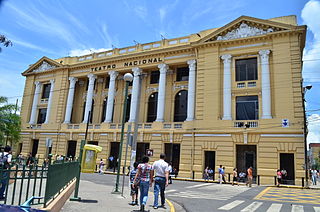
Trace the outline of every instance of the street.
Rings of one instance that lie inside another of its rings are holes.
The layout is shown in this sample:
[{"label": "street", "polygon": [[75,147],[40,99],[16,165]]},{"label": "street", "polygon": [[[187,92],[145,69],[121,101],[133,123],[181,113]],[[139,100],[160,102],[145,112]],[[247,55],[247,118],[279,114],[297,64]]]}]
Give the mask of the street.
[{"label": "street", "polygon": [[[234,186],[227,184],[221,184],[196,182],[178,181],[176,180],[166,188],[166,197],[171,201],[180,205],[183,209],[176,209],[176,211],[186,211],[190,212],[197,211],[266,211],[272,212],[279,211],[313,211],[320,212],[320,190],[290,189],[292,188],[280,188],[256,186],[249,188],[243,185],[238,186]],[[115,182],[115,175],[82,174],[80,179],[100,185],[104,185],[113,186]],[[125,186],[127,186],[127,177],[125,181]],[[124,200],[122,204],[128,204]],[[80,188],[80,197],[81,195],[81,186]],[[149,200],[148,204],[152,204]]]}]

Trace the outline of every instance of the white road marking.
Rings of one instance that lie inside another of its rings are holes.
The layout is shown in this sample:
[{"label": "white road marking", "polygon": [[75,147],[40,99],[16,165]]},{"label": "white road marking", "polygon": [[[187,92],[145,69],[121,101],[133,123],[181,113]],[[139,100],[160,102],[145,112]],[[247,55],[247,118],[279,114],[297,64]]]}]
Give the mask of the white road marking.
[{"label": "white road marking", "polygon": [[172,189],[170,190],[166,190],[165,193],[167,193],[176,192],[177,190]]},{"label": "white road marking", "polygon": [[267,211],[268,212],[279,212],[281,210],[282,204],[273,203],[269,208]]},{"label": "white road marking", "polygon": [[292,205],[292,212],[303,212],[304,210],[303,211],[303,206],[301,205]]},{"label": "white road marking", "polygon": [[264,202],[253,202],[245,208],[240,211],[242,212],[252,212],[259,208],[263,203]]},{"label": "white road marking", "polygon": [[204,183],[206,184],[199,184],[191,186],[185,187],[186,188],[196,188],[206,186],[212,185],[208,183]]},{"label": "white road marking", "polygon": [[222,210],[230,210],[244,202],[245,201],[240,200],[236,200],[219,208],[217,209]]}]

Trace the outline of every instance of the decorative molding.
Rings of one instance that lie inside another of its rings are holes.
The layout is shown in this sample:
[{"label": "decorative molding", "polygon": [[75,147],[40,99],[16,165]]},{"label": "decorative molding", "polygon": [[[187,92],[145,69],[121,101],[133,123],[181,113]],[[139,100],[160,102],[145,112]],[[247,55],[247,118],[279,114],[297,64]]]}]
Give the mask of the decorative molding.
[{"label": "decorative molding", "polygon": [[304,137],[304,135],[302,134],[261,134],[261,137]]},{"label": "decorative molding", "polygon": [[152,134],[152,136],[157,137],[161,137],[161,134]]},{"label": "decorative molding", "polygon": [[254,47],[259,46],[267,45],[269,43],[256,43],[254,44],[245,45],[230,47],[223,48],[220,50],[230,50],[242,48]]},{"label": "decorative molding", "polygon": [[174,91],[178,89],[178,90],[183,89],[188,89],[188,85],[174,85],[173,88]]},{"label": "decorative molding", "polygon": [[52,74],[47,74],[49,75],[44,75],[36,76],[36,79],[39,79],[52,77],[55,75]]},{"label": "decorative molding", "polygon": [[43,61],[41,65],[36,69],[35,68],[32,72],[38,73],[41,72],[53,69],[57,67],[58,66],[51,65],[45,61]]},{"label": "decorative molding", "polygon": [[274,30],[271,28],[266,29],[268,30],[259,29],[261,28],[252,27],[247,24],[243,22],[240,25],[238,28],[228,32],[228,33],[223,36],[218,36],[216,40],[229,40],[233,39],[244,38],[254,36],[261,35],[273,32]]},{"label": "decorative molding", "polygon": [[158,91],[158,87],[148,87],[146,91],[147,91],[147,93],[159,92]]},{"label": "decorative molding", "polygon": [[[229,137],[232,135],[230,134],[195,134],[195,136],[202,137]],[[193,136],[191,134],[187,134],[188,136],[190,135]]]},{"label": "decorative molding", "polygon": [[180,58],[187,57],[192,57],[196,55],[194,54],[182,54],[184,55],[179,55],[167,57],[164,57],[165,60],[172,59]]},{"label": "decorative molding", "polygon": [[79,70],[71,71],[70,74],[80,73],[89,72],[91,71],[88,69],[84,69],[86,70]]}]

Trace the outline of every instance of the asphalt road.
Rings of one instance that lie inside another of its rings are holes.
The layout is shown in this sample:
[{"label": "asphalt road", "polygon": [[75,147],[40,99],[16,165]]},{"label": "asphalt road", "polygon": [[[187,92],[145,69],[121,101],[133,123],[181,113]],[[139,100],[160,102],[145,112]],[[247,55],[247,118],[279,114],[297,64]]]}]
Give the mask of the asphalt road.
[{"label": "asphalt road", "polygon": [[[238,186],[234,186],[227,184],[203,183],[199,182],[173,181],[173,184],[169,185],[166,190],[166,197],[170,200],[182,206],[187,212],[211,211],[251,211],[263,211],[274,212],[279,211],[283,212],[290,211],[298,212],[309,211],[313,211],[320,212],[320,190],[316,191],[312,190],[292,189],[283,188],[276,190],[278,188],[269,188],[257,186],[250,188],[243,185]],[[81,178],[85,180],[91,181],[97,184],[114,185],[115,183],[116,176],[110,175],[86,174],[82,174]],[[125,186],[129,185],[127,177],[125,180]],[[315,200],[307,202],[315,196]],[[119,181],[122,182],[122,175]],[[306,199],[299,199],[299,197],[304,198]]]}]

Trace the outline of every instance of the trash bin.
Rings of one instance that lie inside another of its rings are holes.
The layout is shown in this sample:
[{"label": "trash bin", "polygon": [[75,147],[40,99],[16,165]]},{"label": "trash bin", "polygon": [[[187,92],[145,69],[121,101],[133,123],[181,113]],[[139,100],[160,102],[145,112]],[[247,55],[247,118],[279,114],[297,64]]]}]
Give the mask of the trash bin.
[{"label": "trash bin", "polygon": [[94,173],[96,166],[97,153],[101,152],[102,151],[102,147],[95,145],[87,144],[84,146],[82,159],[81,164],[81,172],[86,173]]}]

